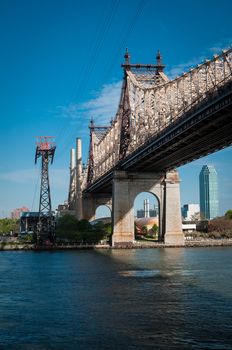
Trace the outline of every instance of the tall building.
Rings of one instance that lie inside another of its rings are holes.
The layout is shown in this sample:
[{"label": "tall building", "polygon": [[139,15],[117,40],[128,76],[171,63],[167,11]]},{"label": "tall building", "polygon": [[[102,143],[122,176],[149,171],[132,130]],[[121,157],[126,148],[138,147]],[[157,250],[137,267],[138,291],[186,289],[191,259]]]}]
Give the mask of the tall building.
[{"label": "tall building", "polygon": [[200,209],[199,204],[184,204],[182,208],[181,207],[182,215],[183,219],[187,221],[192,221],[196,220],[196,219],[199,215]]},{"label": "tall building", "polygon": [[214,218],[218,216],[218,184],[217,173],[214,167],[209,165],[204,165],[200,173],[199,178],[200,200],[200,210],[202,217],[206,219],[210,219]]}]

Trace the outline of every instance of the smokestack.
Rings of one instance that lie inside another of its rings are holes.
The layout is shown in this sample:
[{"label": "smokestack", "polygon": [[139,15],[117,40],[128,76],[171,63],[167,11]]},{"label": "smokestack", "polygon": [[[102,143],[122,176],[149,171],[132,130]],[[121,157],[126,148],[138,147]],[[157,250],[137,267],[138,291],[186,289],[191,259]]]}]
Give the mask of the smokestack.
[{"label": "smokestack", "polygon": [[78,220],[80,220],[83,218],[82,199],[82,154],[82,142],[80,138],[77,138],[76,141],[76,215]]},{"label": "smokestack", "polygon": [[77,138],[76,141],[76,161],[77,171],[81,173],[79,174],[82,174],[82,142],[80,138]]},{"label": "smokestack", "polygon": [[75,149],[71,149],[70,152],[70,170],[76,169],[75,168],[76,164],[75,163],[75,157],[76,159],[75,154]]},{"label": "smokestack", "polygon": [[144,216],[145,218],[149,218],[150,216],[149,200],[150,199],[145,199],[144,202]]},{"label": "smokestack", "polygon": [[70,183],[69,192],[69,196],[68,201],[70,211],[71,210],[75,209],[75,194],[76,184],[75,167],[75,149],[71,149],[70,152]]}]

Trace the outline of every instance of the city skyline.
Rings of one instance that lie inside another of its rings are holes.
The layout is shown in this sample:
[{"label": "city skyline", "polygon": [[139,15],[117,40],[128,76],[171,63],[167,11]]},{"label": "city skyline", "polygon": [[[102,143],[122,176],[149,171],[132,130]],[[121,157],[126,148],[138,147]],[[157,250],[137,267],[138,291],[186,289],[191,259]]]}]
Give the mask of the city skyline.
[{"label": "city skyline", "polygon": [[[157,4],[152,1],[116,2],[101,1],[97,4],[93,1],[82,3],[47,1],[1,2],[0,8],[2,52],[0,69],[2,80],[1,102],[0,193],[0,216],[9,216],[12,209],[25,205],[33,211],[38,210],[39,198],[39,179],[40,167],[34,165],[35,139],[36,135],[51,135],[56,137],[57,148],[54,163],[50,169],[51,190],[53,210],[68,197],[69,175],[69,151],[75,144],[75,139],[78,135],[83,141],[84,163],[87,159],[89,139],[88,123],[92,116],[96,123],[109,123],[117,108],[123,76],[123,72],[120,66],[124,59],[125,48],[128,47],[132,62],[154,63],[157,49],[160,49],[165,67],[165,72],[169,78],[173,78],[225,48],[231,44],[230,29],[230,3],[223,0],[221,7],[227,9],[223,14],[223,20],[218,17],[216,1],[197,2],[192,14],[206,27],[190,24],[185,15],[185,1],[179,1],[175,3],[169,2],[171,17],[164,25],[162,18],[166,10],[166,4]],[[179,168],[181,180],[181,203],[195,202],[198,192],[198,171],[203,164],[212,164],[217,167],[221,189],[220,193],[221,215],[231,207],[231,183],[229,175],[231,170],[232,147],[223,150]],[[153,13],[160,14],[154,22]],[[217,29],[213,24],[217,20]],[[208,16],[203,15],[207,10]],[[198,7],[202,10],[199,14]]]}]

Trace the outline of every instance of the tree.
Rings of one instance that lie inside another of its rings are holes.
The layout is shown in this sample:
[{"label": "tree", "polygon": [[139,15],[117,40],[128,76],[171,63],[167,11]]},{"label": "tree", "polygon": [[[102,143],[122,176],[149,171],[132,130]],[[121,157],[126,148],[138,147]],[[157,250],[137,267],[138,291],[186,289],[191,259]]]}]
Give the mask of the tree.
[{"label": "tree", "polygon": [[77,237],[77,233],[78,229],[77,228],[78,224],[78,220],[72,215],[66,214],[61,217],[58,220],[56,227],[56,236],[73,240],[75,240],[79,237]]},{"label": "tree", "polygon": [[106,223],[105,225],[104,223],[103,229],[107,236],[111,236],[112,234],[112,224],[110,223]]},{"label": "tree", "polygon": [[19,232],[19,220],[17,219],[3,218],[5,219],[0,219],[0,234],[9,234],[13,232]]},{"label": "tree", "polygon": [[56,237],[60,240],[83,243],[97,243],[104,239],[109,238],[111,231],[111,225],[104,225],[101,221],[94,225],[92,225],[86,220],[82,220],[78,221],[74,216],[67,214],[61,217],[60,217],[57,223],[56,230]]},{"label": "tree", "polygon": [[213,219],[208,222],[208,232],[221,232],[221,233],[225,231],[231,231],[232,229],[232,220],[229,220],[224,217],[220,217],[222,218],[217,218]]},{"label": "tree", "polygon": [[76,226],[78,231],[86,232],[90,232],[92,229],[92,225],[86,220],[79,220],[81,221],[77,221],[77,226]]},{"label": "tree", "polygon": [[142,232],[145,236],[148,232],[148,230],[146,225],[143,225],[142,228]]},{"label": "tree", "polygon": [[225,214],[225,217],[228,219],[232,219],[232,209],[228,210],[227,210]]},{"label": "tree", "polygon": [[157,235],[158,229],[159,229],[157,224],[155,224],[152,226],[152,230],[156,236],[156,233]]},{"label": "tree", "polygon": [[193,221],[200,221],[201,220],[201,216],[203,216],[199,213],[201,212],[197,212],[192,215],[191,216],[190,220]]}]

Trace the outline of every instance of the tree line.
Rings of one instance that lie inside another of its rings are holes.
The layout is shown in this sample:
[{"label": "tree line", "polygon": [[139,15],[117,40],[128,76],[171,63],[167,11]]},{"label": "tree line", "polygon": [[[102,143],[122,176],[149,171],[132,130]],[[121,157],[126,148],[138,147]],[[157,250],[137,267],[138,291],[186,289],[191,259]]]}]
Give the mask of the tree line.
[{"label": "tree line", "polygon": [[70,241],[68,242],[87,243],[98,243],[102,241],[109,241],[111,234],[111,224],[106,224],[99,222],[93,225],[86,220],[82,220],[78,221],[74,216],[67,214],[58,219],[56,227],[56,231],[55,234],[57,242],[63,242]]}]

